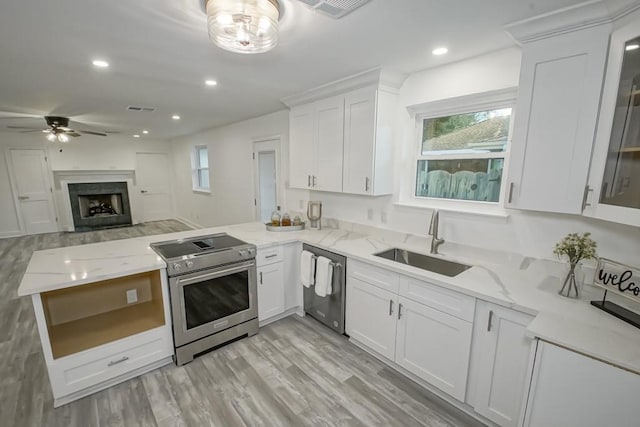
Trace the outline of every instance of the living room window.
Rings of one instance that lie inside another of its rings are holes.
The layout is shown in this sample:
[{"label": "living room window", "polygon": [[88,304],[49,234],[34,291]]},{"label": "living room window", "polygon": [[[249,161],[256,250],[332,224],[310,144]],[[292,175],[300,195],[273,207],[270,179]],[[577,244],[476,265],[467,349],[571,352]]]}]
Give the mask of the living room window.
[{"label": "living room window", "polygon": [[510,133],[514,100],[506,100],[489,93],[457,98],[439,112],[438,107],[442,102],[434,103],[430,112],[416,115],[420,138],[419,150],[416,161],[414,197],[419,198],[429,198],[470,201],[496,204],[500,202],[505,164]]},{"label": "living room window", "polygon": [[197,191],[210,192],[209,162],[208,161],[208,150],[207,146],[195,146],[193,151],[192,162],[193,190]]}]

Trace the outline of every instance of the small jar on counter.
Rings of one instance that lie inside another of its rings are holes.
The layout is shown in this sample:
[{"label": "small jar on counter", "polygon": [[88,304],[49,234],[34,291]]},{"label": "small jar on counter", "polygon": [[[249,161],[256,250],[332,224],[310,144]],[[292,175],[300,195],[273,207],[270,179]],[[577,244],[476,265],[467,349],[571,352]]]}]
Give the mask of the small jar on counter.
[{"label": "small jar on counter", "polygon": [[284,226],[292,226],[291,219],[288,213],[284,213],[281,220],[281,225]]},{"label": "small jar on counter", "polygon": [[293,224],[294,226],[298,226],[302,225],[302,221],[300,217],[301,216],[296,215],[293,220]]}]

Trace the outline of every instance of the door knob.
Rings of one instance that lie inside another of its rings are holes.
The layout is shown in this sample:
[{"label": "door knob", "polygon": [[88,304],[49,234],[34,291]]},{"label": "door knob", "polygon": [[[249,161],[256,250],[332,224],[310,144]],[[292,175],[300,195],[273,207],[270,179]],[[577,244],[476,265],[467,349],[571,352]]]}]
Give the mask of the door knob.
[{"label": "door knob", "polygon": [[19,196],[18,199],[21,200],[27,200],[30,198],[27,196]]},{"label": "door knob", "polygon": [[141,193],[146,193],[149,191],[145,190],[141,190]]}]

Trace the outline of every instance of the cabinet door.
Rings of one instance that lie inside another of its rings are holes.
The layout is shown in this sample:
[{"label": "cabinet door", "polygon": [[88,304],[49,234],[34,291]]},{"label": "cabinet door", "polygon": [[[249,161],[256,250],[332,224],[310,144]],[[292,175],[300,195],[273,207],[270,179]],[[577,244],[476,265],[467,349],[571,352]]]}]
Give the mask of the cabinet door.
[{"label": "cabinet door", "polygon": [[312,167],[314,155],[315,116],[313,105],[305,105],[291,109],[290,116],[289,173],[289,186],[295,188],[310,188],[313,172]]},{"label": "cabinet door", "polygon": [[346,330],[351,337],[387,358],[393,360],[395,351],[396,327],[397,295],[357,279],[349,277],[347,281],[346,320]]},{"label": "cabinet door", "polygon": [[343,182],[343,192],[357,194],[372,194],[373,185],[376,115],[376,89],[367,88],[347,94],[345,98],[344,149]]},{"label": "cabinet door", "polygon": [[529,396],[524,426],[538,427],[557,426],[569,427],[638,426],[638,392],[640,388],[640,375],[629,372],[562,348],[540,341],[536,354],[534,371]]},{"label": "cabinet door", "polygon": [[582,207],[597,119],[609,37],[609,25],[604,25],[524,44],[518,99],[514,125],[509,170],[509,184],[507,188],[506,207],[550,212],[581,214]]},{"label": "cabinet door", "polygon": [[429,307],[414,302],[400,296],[398,311],[398,329],[396,348],[396,363],[421,378],[461,401],[465,398],[472,332],[472,324]]},{"label": "cabinet door", "polygon": [[257,269],[258,281],[258,320],[262,321],[284,312],[284,274],[283,263],[281,262],[261,267]]},{"label": "cabinet door", "polygon": [[340,96],[316,102],[315,107],[316,120],[315,161],[315,171],[312,175],[312,185],[315,190],[341,192],[342,188],[344,117],[344,97]]},{"label": "cabinet door", "polygon": [[475,322],[473,375],[476,384],[474,409],[479,413],[503,427],[516,426],[518,422],[525,388],[529,356],[532,340],[525,336],[525,330],[533,317],[485,302],[478,302]]}]

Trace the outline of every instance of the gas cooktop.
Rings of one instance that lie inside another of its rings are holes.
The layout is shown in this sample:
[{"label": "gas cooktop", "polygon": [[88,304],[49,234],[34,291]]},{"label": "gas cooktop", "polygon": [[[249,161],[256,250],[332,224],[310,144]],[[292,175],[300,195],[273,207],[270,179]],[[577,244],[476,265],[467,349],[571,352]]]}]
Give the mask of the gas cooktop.
[{"label": "gas cooktop", "polygon": [[153,243],[149,246],[168,263],[168,275],[175,275],[226,264],[255,258],[256,250],[255,246],[224,233]]}]

